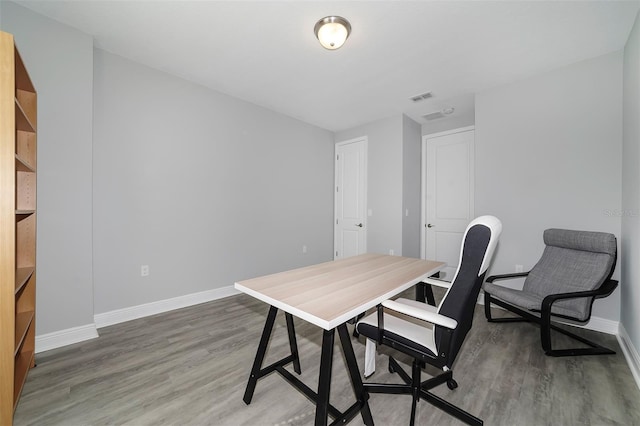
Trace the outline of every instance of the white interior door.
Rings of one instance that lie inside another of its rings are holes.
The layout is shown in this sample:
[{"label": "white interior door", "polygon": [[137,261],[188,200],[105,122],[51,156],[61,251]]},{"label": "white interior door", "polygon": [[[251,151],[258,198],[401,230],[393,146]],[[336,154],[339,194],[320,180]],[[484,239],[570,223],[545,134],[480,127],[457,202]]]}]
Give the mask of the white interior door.
[{"label": "white interior door", "polygon": [[336,143],[335,184],[335,214],[334,233],[335,259],[366,253],[366,218],[367,138],[362,138]]},{"label": "white interior door", "polygon": [[439,275],[446,280],[452,280],[458,265],[463,232],[474,217],[474,129],[470,127],[423,137],[423,209],[422,258],[447,262],[447,267]]}]

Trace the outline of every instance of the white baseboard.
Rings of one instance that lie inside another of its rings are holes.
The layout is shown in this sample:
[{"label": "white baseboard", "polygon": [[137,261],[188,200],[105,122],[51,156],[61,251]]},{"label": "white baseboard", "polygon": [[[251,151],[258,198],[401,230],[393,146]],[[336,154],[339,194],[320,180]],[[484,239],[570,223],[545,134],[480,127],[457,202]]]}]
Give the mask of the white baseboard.
[{"label": "white baseboard", "polygon": [[618,340],[636,383],[640,390],[640,355],[637,348],[633,344],[623,325],[621,323],[617,336]]},{"label": "white baseboard", "polygon": [[81,342],[99,337],[95,324],[88,324],[86,325],[72,328],[46,334],[37,336],[35,338],[35,352],[38,353]]},{"label": "white baseboard", "polygon": [[619,321],[615,321],[599,317],[592,316],[589,321],[585,324],[579,324],[567,322],[565,324],[586,329],[594,331],[601,332],[614,335],[617,335],[619,331],[620,323]]},{"label": "white baseboard", "polygon": [[235,295],[240,293],[232,285],[224,287],[186,295],[136,306],[116,310],[94,315],[95,324],[98,329],[104,327],[136,319],[195,305]]},{"label": "white baseboard", "polygon": [[224,287],[145,304],[94,315],[94,323],[37,336],[35,340],[35,352],[38,353],[77,343],[99,337],[97,329],[103,327],[131,320],[207,302],[234,295],[240,293],[232,286]]}]

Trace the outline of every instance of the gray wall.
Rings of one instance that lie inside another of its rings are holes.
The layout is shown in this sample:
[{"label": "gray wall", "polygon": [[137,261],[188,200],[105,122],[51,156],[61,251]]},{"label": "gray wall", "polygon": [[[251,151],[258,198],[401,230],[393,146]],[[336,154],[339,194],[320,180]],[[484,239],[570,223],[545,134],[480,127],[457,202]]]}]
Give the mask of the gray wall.
[{"label": "gray wall", "polygon": [[[542,233],[545,228],[554,227],[610,232],[621,238],[621,219],[618,213],[621,207],[622,125],[622,52],[616,52],[550,72],[522,81],[485,91],[476,95],[475,147],[476,151],[476,215],[493,214],[502,220],[504,227],[492,272],[513,272],[515,264],[523,264],[526,270],[536,262],[543,250]],[[594,302],[594,316],[616,321],[620,319],[620,295],[618,289],[612,296]],[[620,277],[619,264],[613,277]]]},{"label": "gray wall", "polygon": [[[368,217],[367,252],[389,254],[391,249],[397,255],[420,258],[420,245],[421,147],[421,125],[404,115],[400,115],[375,121],[361,126],[336,133],[335,138],[336,143],[364,136],[368,137],[368,207],[372,212],[372,216]],[[410,216],[405,215],[407,209]]]},{"label": "gray wall", "polygon": [[421,209],[421,125],[414,121],[408,117],[403,115],[402,120],[403,162],[403,203],[402,216],[403,220],[402,227],[402,256],[420,258],[420,233]]},{"label": "gray wall", "polygon": [[[94,266],[95,312],[99,313],[230,285],[238,280],[332,259],[333,237],[333,133],[219,93],[106,52],[96,48],[94,86]],[[140,277],[141,264],[150,265],[150,276]],[[302,254],[302,245],[307,245],[308,253]]]},{"label": "gray wall", "polygon": [[36,333],[40,335],[93,323],[92,248],[92,110],[93,42],[89,36],[10,2],[2,1],[0,5],[1,30],[14,34],[16,43],[38,93],[38,132],[37,185],[38,199],[37,230],[37,300]]},{"label": "gray wall", "polygon": [[403,178],[402,164],[403,160],[402,147],[402,116],[395,116],[390,118],[380,120],[355,128],[336,133],[335,138],[336,143],[364,136],[368,136],[368,184],[367,197],[368,207],[372,212],[372,216],[368,217],[367,244],[367,252],[387,254],[392,249],[395,255],[402,255],[402,234],[403,220],[402,216]]},{"label": "gray wall", "polygon": [[624,51],[623,80],[623,115],[622,206],[621,214],[622,226],[622,235],[621,242],[623,256],[621,260],[621,323],[637,351],[640,350],[640,261],[640,194],[640,173],[639,169],[640,161],[640,14],[637,14],[635,23]]},{"label": "gray wall", "polygon": [[[39,95],[38,210],[38,250],[37,335],[93,324],[95,314],[229,285],[242,278],[331,259],[333,202],[333,133],[215,92],[97,50],[94,86],[94,51],[91,37],[10,2],[0,2],[1,30],[13,33]],[[140,264],[150,264],[150,277],[140,278]],[[302,255],[302,245],[308,246],[308,254]]]}]

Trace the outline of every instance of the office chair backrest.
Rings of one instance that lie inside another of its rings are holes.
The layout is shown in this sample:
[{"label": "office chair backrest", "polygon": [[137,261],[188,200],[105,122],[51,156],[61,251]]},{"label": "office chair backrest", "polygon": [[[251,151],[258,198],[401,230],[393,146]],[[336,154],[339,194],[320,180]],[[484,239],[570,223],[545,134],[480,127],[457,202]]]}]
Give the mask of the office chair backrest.
[{"label": "office chair backrest", "polygon": [[441,344],[444,328],[440,326],[435,326],[435,342],[439,352],[447,352],[448,360],[447,364],[450,368],[470,328],[471,329],[475,307],[479,291],[482,285],[486,271],[495,251],[502,228],[500,220],[493,216],[481,216],[471,222],[464,233],[461,248],[459,265],[450,287],[438,309],[438,313],[454,319],[459,323],[453,333],[449,348],[441,348]]},{"label": "office chair backrest", "polygon": [[[607,280],[611,278],[615,268],[617,253],[617,245],[615,236],[609,233],[555,229],[546,229],[543,238],[546,246],[541,258],[528,275],[523,286],[523,291],[534,294],[542,298],[551,294],[593,290],[598,288]],[[594,298],[582,298],[559,301],[553,305],[552,313],[582,321],[587,320],[590,316],[592,303]]]}]

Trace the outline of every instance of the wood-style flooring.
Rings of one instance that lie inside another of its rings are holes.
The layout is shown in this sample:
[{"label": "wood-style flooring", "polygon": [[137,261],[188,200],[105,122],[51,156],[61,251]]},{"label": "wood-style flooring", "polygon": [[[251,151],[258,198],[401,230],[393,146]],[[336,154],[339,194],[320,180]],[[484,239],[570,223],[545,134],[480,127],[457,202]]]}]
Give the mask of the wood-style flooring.
[{"label": "wood-style flooring", "polygon": [[[268,309],[267,305],[244,295],[240,295],[100,329],[100,338],[36,355],[37,367],[30,372],[15,415],[14,425],[230,425],[311,425],[314,419],[314,405],[275,372],[259,381],[251,405],[245,405],[242,396]],[[442,384],[435,393],[479,417],[488,425],[640,425],[640,393],[614,336],[587,331],[583,334],[617,351],[617,355],[584,357],[550,358],[542,353],[538,329],[529,323],[490,324],[484,319],[482,306],[478,305],[473,326],[454,366],[454,376],[460,387],[452,391]],[[297,319],[295,323],[301,357],[302,380],[313,389],[317,388],[321,329]],[[376,425],[405,425],[409,424],[410,396],[373,394],[369,400]],[[352,392],[343,362],[341,349],[336,344],[331,392],[332,404],[343,410],[352,403]],[[458,421],[422,400],[417,409],[417,425],[460,425]],[[266,363],[289,354],[284,315],[279,312]],[[371,381],[400,381],[387,371],[385,349],[378,354],[376,371]],[[356,355],[362,366],[364,339],[353,341]],[[351,424],[363,425],[359,415]],[[565,336],[560,336],[555,343],[562,346]],[[409,359],[397,357],[400,362],[408,365]]]}]

